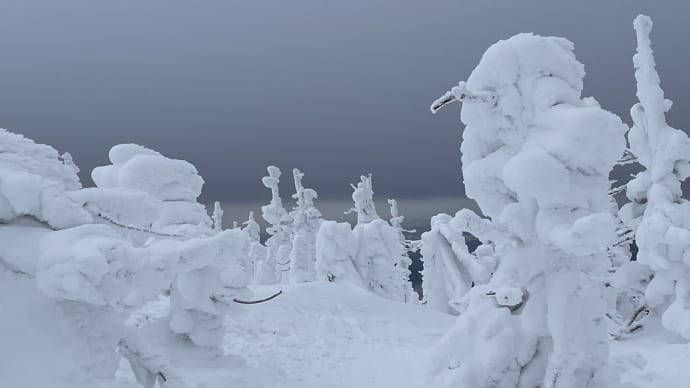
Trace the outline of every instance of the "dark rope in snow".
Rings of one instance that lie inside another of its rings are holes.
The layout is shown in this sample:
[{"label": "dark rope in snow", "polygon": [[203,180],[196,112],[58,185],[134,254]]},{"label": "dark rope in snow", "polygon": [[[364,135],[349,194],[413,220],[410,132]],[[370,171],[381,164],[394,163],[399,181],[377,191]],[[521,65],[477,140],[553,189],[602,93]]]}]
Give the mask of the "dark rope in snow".
[{"label": "dark rope in snow", "polygon": [[171,237],[182,238],[186,235],[174,234],[168,234],[155,231],[146,228],[131,226],[133,225],[125,225],[104,214],[98,211],[95,215],[100,218],[118,227],[126,229],[140,232],[147,233],[163,237]]},{"label": "dark rope in snow", "polygon": [[263,299],[251,301],[246,301],[237,299],[233,299],[233,302],[241,304],[256,304],[266,302],[271,300],[282,294],[282,290],[280,291],[279,291],[275,294]]}]

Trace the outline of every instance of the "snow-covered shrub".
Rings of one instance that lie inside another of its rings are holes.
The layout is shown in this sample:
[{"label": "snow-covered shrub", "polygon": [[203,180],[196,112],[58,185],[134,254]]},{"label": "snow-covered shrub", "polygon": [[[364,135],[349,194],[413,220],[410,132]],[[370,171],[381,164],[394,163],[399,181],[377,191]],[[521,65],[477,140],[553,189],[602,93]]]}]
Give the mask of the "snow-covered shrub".
[{"label": "snow-covered shrub", "polygon": [[[608,174],[623,152],[625,126],[618,117],[604,110],[592,99],[580,99],[585,68],[575,58],[572,44],[567,39],[520,34],[491,46],[466,82],[461,83],[432,105],[432,112],[454,99],[464,102],[460,118],[466,126],[461,147],[466,194],[475,200],[500,236],[494,242],[497,266],[489,283],[476,285],[465,294],[457,324],[434,350],[434,368],[439,385],[451,387],[613,387],[615,383],[605,382],[608,351],[603,278],[609,265],[606,249],[615,238],[616,225],[610,213]],[[458,232],[470,217],[458,220],[448,220],[448,225],[458,222]]]},{"label": "snow-covered shrub", "polygon": [[12,133],[4,129],[0,129],[0,222],[8,222],[15,218],[23,215],[32,216],[47,223],[54,228],[64,228],[91,222],[92,216],[83,209],[80,201],[66,194],[82,188],[70,156],[62,160],[55,149],[47,145],[37,144],[21,135]]},{"label": "snow-covered shrub", "polygon": [[690,202],[682,198],[681,182],[690,176],[690,138],[683,131],[670,127],[666,122],[665,113],[671,108],[672,102],[664,98],[655,64],[649,36],[652,28],[652,22],[649,17],[641,15],[635,19],[634,25],[637,36],[637,52],[633,58],[639,103],[632,106],[631,113],[634,124],[629,133],[630,149],[644,169],[628,183],[626,195],[631,202],[621,208],[621,217],[636,232],[635,237],[639,250],[637,258],[640,263],[649,267],[653,272],[653,278],[646,288],[644,296],[645,304],[661,313],[662,326],[690,340],[689,280],[690,282]]},{"label": "snow-covered shrub", "polygon": [[289,255],[290,263],[290,267],[289,278],[291,283],[298,283],[316,280],[316,272],[315,268],[316,256],[315,242],[318,229],[321,222],[321,214],[318,209],[314,206],[314,201],[318,196],[315,190],[308,188],[304,188],[302,181],[304,174],[297,169],[293,169],[293,173],[296,193],[292,197],[296,199],[296,205],[289,218],[292,222],[291,228],[292,234],[292,248]]},{"label": "snow-covered shrub", "polygon": [[284,282],[288,281],[289,263],[289,255],[291,248],[291,238],[289,229],[288,214],[282,204],[282,200],[279,193],[279,184],[281,173],[280,169],[274,166],[267,167],[269,175],[262,178],[263,185],[271,190],[272,197],[269,204],[261,207],[263,219],[270,225],[266,230],[269,236],[266,245],[267,250],[265,259],[258,262],[256,270],[256,284],[272,284]]}]

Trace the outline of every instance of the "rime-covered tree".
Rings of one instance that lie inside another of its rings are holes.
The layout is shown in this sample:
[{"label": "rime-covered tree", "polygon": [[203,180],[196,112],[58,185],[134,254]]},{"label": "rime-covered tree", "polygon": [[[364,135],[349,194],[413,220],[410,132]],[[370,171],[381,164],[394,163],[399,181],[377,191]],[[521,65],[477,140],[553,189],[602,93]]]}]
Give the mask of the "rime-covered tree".
[{"label": "rime-covered tree", "polygon": [[223,229],[222,225],[223,223],[223,210],[220,204],[220,202],[216,201],[214,203],[214,208],[212,217],[213,223],[213,229],[215,233],[220,233]]},{"label": "rime-covered tree", "polygon": [[402,241],[399,231],[377,215],[373,197],[372,176],[362,176],[357,186],[351,185],[354,190],[352,196],[355,205],[349,212],[357,212],[357,224],[353,229],[358,248],[354,257],[354,265],[366,288],[384,297],[404,302],[410,300],[411,286],[404,274],[409,274],[409,261],[404,239]]},{"label": "rime-covered tree", "polygon": [[298,283],[316,280],[316,272],[315,268],[316,256],[315,244],[317,231],[321,222],[321,214],[318,209],[314,206],[314,201],[318,196],[316,191],[309,188],[304,188],[302,181],[304,175],[299,169],[293,169],[294,182],[296,191],[293,197],[296,201],[296,205],[291,215],[292,248],[289,255],[290,263],[289,279],[291,283]]},{"label": "rime-covered tree", "polygon": [[358,245],[358,240],[352,230],[352,226],[346,222],[339,222],[328,220],[324,220],[320,225],[315,241],[316,257],[315,267],[318,280],[333,282],[344,282],[353,284],[364,287],[363,280],[355,265],[355,257],[357,253]]},{"label": "rime-covered tree", "polygon": [[372,177],[370,173],[368,176],[360,175],[360,181],[357,186],[351,185],[353,189],[352,198],[355,206],[349,210],[348,214],[353,212],[357,214],[357,224],[367,223],[380,218],[377,214],[375,205],[373,199],[373,194]]},{"label": "rime-covered tree", "polygon": [[683,131],[670,127],[666,122],[665,113],[671,108],[672,102],[665,98],[656,69],[649,35],[652,28],[652,21],[648,16],[640,15],[634,21],[637,38],[637,52],[633,58],[639,103],[632,106],[631,113],[634,124],[629,133],[630,149],[644,169],[628,183],[626,195],[631,202],[621,208],[621,216],[630,227],[636,231],[635,237],[639,251],[637,257],[639,262],[652,268],[653,278],[646,288],[644,298],[647,305],[660,313],[663,326],[668,330],[678,333],[686,339],[690,339],[690,246],[690,202],[682,198],[681,184],[690,174],[690,138]]},{"label": "rime-covered tree", "polygon": [[[535,387],[554,388],[615,387],[617,383],[607,368],[608,354],[606,317],[608,307],[604,297],[604,280],[610,263],[605,250],[616,238],[616,225],[610,211],[608,174],[624,150],[626,127],[618,117],[600,108],[595,100],[581,97],[584,66],[575,59],[572,44],[567,39],[520,34],[490,46],[466,82],[462,82],[432,105],[432,112],[454,100],[463,102],[461,120],[466,125],[461,148],[463,173],[467,195],[476,201],[498,235],[494,241],[477,236],[495,248],[496,268],[490,281],[470,288],[457,302],[462,311],[455,324],[434,350],[433,362],[439,385],[450,387]],[[455,231],[462,232],[466,227],[457,216],[447,224],[459,223]],[[454,241],[443,243],[452,247]]]},{"label": "rime-covered tree", "polygon": [[[422,245],[421,250],[422,260],[424,264],[422,285],[424,300],[430,307],[444,312],[456,314],[463,310],[464,297],[473,286],[487,283],[495,269],[496,261],[493,253],[494,249],[492,241],[500,240],[502,236],[494,230],[491,222],[480,218],[470,210],[464,209],[452,217],[446,214],[440,214],[431,218],[431,230],[422,234]],[[469,252],[464,233],[471,233],[487,243],[473,253]]]},{"label": "rime-covered tree", "polygon": [[254,218],[254,212],[250,211],[248,219],[242,224],[246,226],[241,230],[248,236],[249,246],[249,263],[251,267],[252,280],[256,281],[256,273],[257,263],[258,263],[266,259],[266,247],[261,242],[261,228]]},{"label": "rime-covered tree", "polygon": [[290,235],[287,224],[288,213],[283,206],[279,191],[279,185],[281,173],[280,169],[274,166],[267,167],[269,175],[262,178],[262,182],[265,187],[271,190],[272,197],[269,204],[261,207],[264,220],[270,225],[266,230],[269,236],[266,245],[267,250],[265,259],[258,262],[256,272],[256,279],[257,284],[272,284],[279,283],[287,279],[287,274],[289,270]]},{"label": "rime-covered tree", "polygon": [[391,217],[389,223],[398,235],[398,243],[404,248],[403,253],[399,258],[399,262],[394,264],[397,273],[393,280],[393,282],[398,284],[399,290],[395,294],[405,294],[404,302],[419,301],[419,295],[412,289],[412,285],[410,281],[410,275],[411,273],[409,268],[412,262],[408,254],[419,249],[416,244],[406,238],[405,233],[411,233],[415,230],[405,230],[402,225],[405,217],[400,213],[397,200],[393,199],[388,199]]},{"label": "rime-covered tree", "polygon": [[92,171],[91,176],[97,187],[84,190],[79,194],[86,204],[85,208],[97,215],[97,217],[119,226],[162,234],[180,236],[196,236],[209,233],[212,229],[212,220],[208,215],[206,207],[197,201],[204,183],[195,166],[187,161],[169,158],[154,150],[135,144],[119,144],[112,147],[109,152],[110,165],[97,167]]}]

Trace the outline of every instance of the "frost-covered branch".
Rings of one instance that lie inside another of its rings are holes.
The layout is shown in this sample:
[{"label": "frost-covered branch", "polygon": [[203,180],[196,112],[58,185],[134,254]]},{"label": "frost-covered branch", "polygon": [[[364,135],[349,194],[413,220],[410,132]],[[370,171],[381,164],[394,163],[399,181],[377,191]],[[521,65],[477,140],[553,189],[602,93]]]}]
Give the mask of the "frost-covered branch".
[{"label": "frost-covered branch", "polygon": [[446,92],[443,96],[433,102],[430,107],[431,112],[435,114],[439,110],[450,103],[455,101],[463,103],[466,102],[479,102],[493,106],[496,102],[497,98],[496,94],[489,92],[468,92],[465,81],[461,81],[457,86],[453,87],[450,91]]}]

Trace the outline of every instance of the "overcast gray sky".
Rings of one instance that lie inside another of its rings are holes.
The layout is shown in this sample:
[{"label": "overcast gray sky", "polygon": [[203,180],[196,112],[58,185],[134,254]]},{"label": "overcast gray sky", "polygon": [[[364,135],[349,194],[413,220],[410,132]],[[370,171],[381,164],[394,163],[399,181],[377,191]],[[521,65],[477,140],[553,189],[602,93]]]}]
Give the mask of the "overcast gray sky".
[{"label": "overcast gray sky", "polygon": [[401,198],[461,196],[458,105],[431,116],[428,107],[433,100],[470,73],[489,44],[519,32],[564,36],[575,43],[577,58],[586,65],[585,94],[593,96],[629,123],[628,111],[635,99],[632,57],[634,50],[633,17],[644,12],[654,19],[653,43],[664,89],[675,104],[669,119],[674,127],[690,129],[689,2],[685,1],[568,1],[306,0],[217,0],[195,1],[183,0],[0,0],[0,126],[72,153],[77,164],[86,172],[107,162],[107,149],[118,143],[135,142],[195,164],[206,181],[203,198],[230,201],[265,200],[269,195],[260,182],[267,164],[276,164],[288,173],[296,166],[306,172],[305,184],[317,189],[323,198],[346,197],[360,173],[373,172],[376,194]]}]

